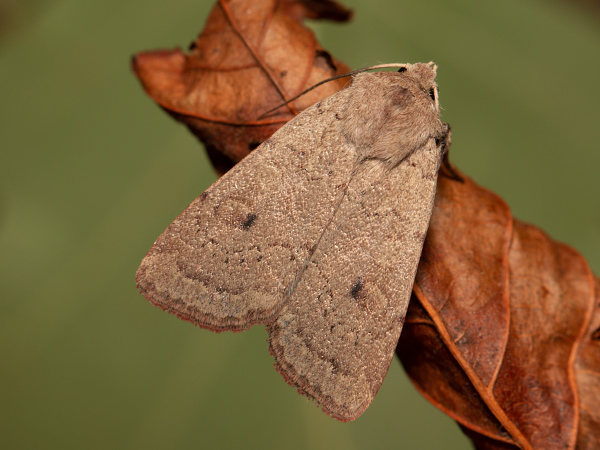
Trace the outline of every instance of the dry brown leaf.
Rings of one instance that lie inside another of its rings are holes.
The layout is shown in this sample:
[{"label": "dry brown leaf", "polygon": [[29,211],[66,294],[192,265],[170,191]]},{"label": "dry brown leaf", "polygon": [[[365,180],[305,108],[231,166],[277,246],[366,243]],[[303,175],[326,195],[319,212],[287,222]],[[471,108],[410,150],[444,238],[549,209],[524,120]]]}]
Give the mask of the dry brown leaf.
[{"label": "dry brown leaf", "polygon": [[575,380],[578,387],[579,399],[579,422],[576,449],[600,449],[600,277],[594,276],[595,290],[593,311],[591,319],[580,343],[574,365]]},{"label": "dry brown leaf", "polygon": [[351,12],[333,1],[219,0],[213,9],[202,32],[191,46],[191,53],[187,54],[178,49],[138,53],[132,60],[133,69],[149,96],[176,119],[184,123],[206,145],[207,151],[217,172],[223,174],[300,111],[335,92],[348,83],[349,79],[345,78],[323,85],[264,118],[257,119],[264,113],[278,106],[322,80],[349,71],[348,67],[333,58],[319,45],[311,31],[300,23],[303,18],[323,18],[341,21],[350,20]]},{"label": "dry brown leaf", "polygon": [[596,400],[600,389],[600,343],[591,337],[600,320],[593,275],[584,259],[570,247],[552,240],[539,229],[513,219],[507,206],[500,198],[461,175],[463,182],[442,175],[439,180],[435,207],[414,287],[412,300],[397,350],[405,369],[417,387],[432,403],[455,419],[479,449],[511,448],[554,449],[575,448],[576,439],[578,449],[597,448],[600,430],[600,403]]}]

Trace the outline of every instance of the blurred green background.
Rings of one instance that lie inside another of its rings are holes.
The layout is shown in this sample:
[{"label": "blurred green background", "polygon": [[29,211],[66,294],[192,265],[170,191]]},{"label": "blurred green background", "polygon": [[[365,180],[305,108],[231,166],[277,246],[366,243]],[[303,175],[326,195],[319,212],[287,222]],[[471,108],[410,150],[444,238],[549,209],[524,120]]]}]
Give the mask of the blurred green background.
[{"label": "blurred green background", "polygon": [[[148,304],[134,287],[136,267],[157,236],[196,197],[216,179],[201,148],[185,128],[175,123],[147,98],[129,68],[129,57],[137,51],[188,45],[200,30],[213,3],[199,0],[83,2],[74,0],[0,1],[0,83],[2,148],[0,159],[0,447],[8,449],[99,449],[114,448],[177,449],[206,448],[317,449],[346,448],[466,449],[471,446],[454,422],[423,400],[408,381],[396,359],[374,404],[356,421],[346,425],[329,418],[286,384],[273,368],[262,326],[241,334],[215,334],[194,327]],[[551,0],[461,1],[352,1],[345,2],[355,9],[355,20],[347,26],[311,23],[323,46],[355,68],[380,62],[437,61],[443,118],[453,126],[452,161],[477,181],[502,195],[518,217],[541,227],[554,237],[582,251],[596,273],[600,273],[600,146],[596,134],[600,126],[600,31],[597,10]]]}]

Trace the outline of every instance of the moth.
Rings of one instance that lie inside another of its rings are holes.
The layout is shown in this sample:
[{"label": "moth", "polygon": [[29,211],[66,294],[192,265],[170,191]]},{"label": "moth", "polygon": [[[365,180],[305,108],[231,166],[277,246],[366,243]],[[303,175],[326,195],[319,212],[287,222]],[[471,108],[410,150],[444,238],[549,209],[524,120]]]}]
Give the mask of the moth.
[{"label": "moth", "polygon": [[214,331],[241,331],[259,323],[267,326],[270,351],[283,378],[302,394],[316,401],[330,415],[342,421],[353,420],[365,411],[379,389],[388,370],[401,331],[432,210],[437,178],[449,129],[440,119],[435,64],[396,64],[400,71],[356,74],[351,85],[299,114],[204,192],[160,236],[141,263],[136,278],[138,289],[152,304],[200,327]]}]

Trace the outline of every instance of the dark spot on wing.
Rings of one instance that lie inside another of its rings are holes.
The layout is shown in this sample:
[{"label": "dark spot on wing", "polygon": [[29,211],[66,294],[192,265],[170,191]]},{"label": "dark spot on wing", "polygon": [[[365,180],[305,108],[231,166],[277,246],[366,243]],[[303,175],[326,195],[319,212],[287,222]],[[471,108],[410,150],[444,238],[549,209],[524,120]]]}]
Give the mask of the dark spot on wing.
[{"label": "dark spot on wing", "polygon": [[318,113],[319,114],[323,114],[325,111],[326,110],[322,108],[322,103],[321,101],[317,103],[316,106]]},{"label": "dark spot on wing", "polygon": [[202,195],[201,193],[200,200],[202,201],[206,199],[208,195],[207,191],[206,193],[205,191]]},{"label": "dark spot on wing", "polygon": [[356,300],[359,300],[360,294],[364,287],[364,285],[361,278],[359,277],[355,284],[353,286],[350,293],[351,297]]},{"label": "dark spot on wing", "polygon": [[247,217],[246,218],[241,224],[242,229],[247,230],[251,228],[255,221],[257,217],[257,215],[253,213],[248,213]]},{"label": "dark spot on wing", "polygon": [[340,365],[339,361],[334,358],[330,358],[329,361],[332,367],[332,372],[333,374],[337,374],[339,373],[341,368]]}]

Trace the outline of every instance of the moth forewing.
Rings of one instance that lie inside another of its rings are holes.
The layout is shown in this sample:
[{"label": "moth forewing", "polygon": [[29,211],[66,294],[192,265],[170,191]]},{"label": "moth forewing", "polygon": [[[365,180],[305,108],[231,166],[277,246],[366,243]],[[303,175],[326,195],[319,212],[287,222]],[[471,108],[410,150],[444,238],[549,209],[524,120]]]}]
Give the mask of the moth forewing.
[{"label": "moth forewing", "polygon": [[138,287],[149,301],[199,326],[216,331],[240,331],[260,322],[269,326],[270,350],[283,377],[303,394],[318,401],[326,412],[341,420],[354,420],[368,407],[385,377],[401,330],[432,208],[442,149],[441,138],[445,128],[439,120],[434,66],[428,64],[405,65],[401,73],[364,74],[355,78],[353,85],[312,106],[287,124],[192,203],[159,238],[141,264],[137,277]]},{"label": "moth forewing", "polygon": [[349,185],[347,195],[325,233],[293,295],[282,309],[278,318],[269,328],[271,350],[284,377],[306,395],[317,400],[326,412],[341,420],[351,420],[357,417],[368,407],[381,385],[389,367],[400,334],[433,204],[440,149],[432,138],[426,145],[392,170],[385,174],[373,166],[382,164],[375,160],[365,161]]},{"label": "moth forewing", "polygon": [[343,138],[337,130],[339,121],[331,111],[340,110],[349,92],[342,91],[296,117],[204,192],[176,219],[158,239],[142,262],[137,274],[138,287],[150,302],[201,327],[216,331],[240,331],[259,323],[268,323],[274,320],[286,298],[286,292],[303,266],[341,199],[356,157],[347,146],[342,145]]}]

